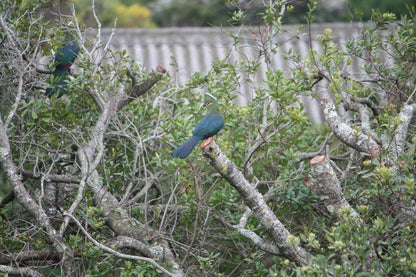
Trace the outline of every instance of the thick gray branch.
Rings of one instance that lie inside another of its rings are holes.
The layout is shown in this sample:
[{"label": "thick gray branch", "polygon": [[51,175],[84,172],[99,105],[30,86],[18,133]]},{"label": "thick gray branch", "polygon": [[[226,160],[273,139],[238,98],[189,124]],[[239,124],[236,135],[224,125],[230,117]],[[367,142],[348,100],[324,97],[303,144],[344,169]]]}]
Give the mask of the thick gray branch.
[{"label": "thick gray branch", "polygon": [[59,253],[52,251],[43,251],[33,250],[31,251],[24,251],[17,253],[10,254],[6,254],[0,253],[0,264],[15,263],[15,264],[20,263],[22,263],[30,261],[46,261],[44,260],[59,261],[60,257]]},{"label": "thick gray branch", "polygon": [[355,130],[349,125],[344,122],[341,118],[336,109],[335,102],[329,98],[325,98],[320,101],[323,112],[326,120],[330,128],[337,137],[341,141],[351,147],[361,152],[364,152],[373,155],[380,151],[379,146],[370,136],[366,135],[359,130]]},{"label": "thick gray branch", "polygon": [[29,267],[15,267],[3,265],[0,265],[0,272],[6,273],[7,274],[11,274],[21,276],[42,277],[44,276],[44,275],[40,273]]},{"label": "thick gray branch", "polygon": [[399,114],[399,119],[400,117],[401,122],[397,129],[395,136],[394,135],[395,146],[390,152],[395,154],[395,158],[396,158],[400,157],[398,156],[404,153],[404,149],[405,143],[408,133],[408,128],[412,119],[414,116],[416,112],[416,104],[411,104],[409,105],[405,105],[402,109],[402,110]]},{"label": "thick gray branch", "polygon": [[[250,230],[245,228],[247,221],[253,214],[253,213],[247,206],[245,211],[240,219],[239,224],[235,225],[229,225],[236,229],[239,233],[241,235],[249,239],[258,247],[264,251],[272,254],[280,256],[281,254],[279,249],[274,243],[264,239],[259,236],[254,232]],[[275,192],[274,186],[263,196],[265,202],[270,201]]]},{"label": "thick gray branch", "polygon": [[349,210],[351,216],[359,218],[359,214],[353,209],[345,199],[342,194],[341,185],[338,178],[329,161],[325,156],[316,156],[310,161],[311,167],[311,178],[306,178],[305,183],[314,193],[318,195],[330,213],[338,217],[338,211],[343,208]]},{"label": "thick gray branch", "polygon": [[[349,215],[356,220],[353,221],[359,225],[365,225],[364,221],[362,220],[360,216],[348,202],[344,197],[341,188],[340,180],[337,177],[335,172],[328,159],[324,156],[316,156],[310,161],[311,167],[311,178],[306,178],[305,183],[314,193],[318,195],[321,200],[325,205],[328,211],[339,219],[342,215],[341,210],[347,210]],[[370,253],[366,265],[368,269],[370,269],[370,265],[375,256],[375,252],[371,244],[371,240],[366,242],[370,247]]]},{"label": "thick gray branch", "polygon": [[147,245],[136,239],[130,237],[124,236],[118,236],[110,242],[108,244],[109,246],[114,247],[117,249],[125,249],[123,248],[133,249],[140,252],[148,257],[154,257],[158,259],[162,259],[163,257],[163,251],[161,251],[160,247],[156,246],[154,248],[150,247]]},{"label": "thick gray branch", "polygon": [[280,256],[282,255],[278,247],[272,243],[266,241],[258,235],[253,231],[249,230],[238,225],[234,225],[233,227],[237,230],[239,234],[245,237],[250,240],[258,247],[264,251],[274,255]]},{"label": "thick gray branch", "polygon": [[247,205],[252,211],[256,218],[258,219],[279,249],[281,253],[281,255],[285,257],[299,265],[304,265],[308,264],[308,259],[307,252],[302,248],[291,244],[288,240],[290,233],[279,220],[264,200],[263,195],[258,192],[255,187],[250,184],[232,162],[228,159],[215,142],[211,139],[204,142],[201,146],[204,156],[207,157],[213,167],[237,190],[244,200]]}]

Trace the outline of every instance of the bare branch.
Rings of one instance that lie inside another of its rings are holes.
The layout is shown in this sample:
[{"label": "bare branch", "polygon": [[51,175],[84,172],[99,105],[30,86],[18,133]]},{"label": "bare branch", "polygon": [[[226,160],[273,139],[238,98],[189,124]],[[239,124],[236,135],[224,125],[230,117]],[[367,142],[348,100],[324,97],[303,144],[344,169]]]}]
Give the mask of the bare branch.
[{"label": "bare branch", "polygon": [[299,159],[302,160],[310,159],[318,155],[324,154],[323,153],[330,139],[331,139],[333,135],[332,131],[331,133],[327,135],[325,139],[322,143],[318,151],[309,153],[302,153],[299,155]]},{"label": "bare branch", "polygon": [[0,272],[7,273],[5,274],[10,274],[22,276],[39,277],[43,277],[44,275],[40,273],[29,267],[18,267],[18,268],[10,266],[2,265],[0,265]]},{"label": "bare branch", "polygon": [[160,80],[163,75],[167,72],[165,67],[163,65],[159,65],[154,72],[152,72],[150,76],[146,79],[141,82],[142,83],[137,84],[135,78],[129,72],[129,75],[132,80],[132,86],[126,94],[123,99],[120,100],[117,105],[117,110],[119,110],[129,103],[145,93],[149,90]]},{"label": "bare branch", "polygon": [[150,205],[146,203],[139,203],[141,204],[133,205],[134,207],[136,206],[141,210],[147,209],[147,210],[160,213],[160,211],[164,211],[166,213],[168,212],[181,213],[185,212],[189,210],[189,207],[187,206],[175,204],[162,204]]},{"label": "bare branch", "polygon": [[258,247],[264,251],[271,254],[278,256],[282,256],[282,254],[278,247],[272,243],[271,242],[267,242],[254,232],[248,229],[242,228],[237,225],[235,228],[238,232],[241,235],[245,237],[255,244]]},{"label": "bare branch", "polygon": [[[23,94],[23,79],[24,71],[22,70],[19,75],[18,80],[18,86],[15,101],[9,113],[5,122],[4,123],[4,127],[7,131],[8,126],[13,118],[16,112],[22,98]],[[3,14],[1,14],[0,17],[0,26],[4,33],[12,45],[14,50],[18,52],[20,48],[19,48],[13,32],[7,25],[5,21],[4,22]],[[23,62],[23,58],[21,54],[17,53],[19,57],[20,65],[22,67],[24,67]]]},{"label": "bare branch", "polygon": [[265,240],[259,236],[254,232],[250,230],[245,228],[248,218],[254,213],[248,208],[247,207],[245,211],[240,219],[239,224],[231,226],[236,229],[239,233],[241,235],[249,239],[258,247],[264,251],[274,255],[281,256],[281,254],[279,249],[274,243]]},{"label": "bare branch", "polygon": [[364,105],[358,104],[358,111],[360,115],[361,121],[361,128],[364,134],[368,135],[369,136],[375,141],[376,141],[377,136],[373,130],[371,128],[370,110],[365,107]]},{"label": "bare branch", "polygon": [[[56,252],[52,251],[43,251],[34,250],[30,251],[23,251],[18,253],[8,254],[0,253],[0,264],[11,263],[11,262],[16,263],[22,263],[30,261],[41,261],[48,260],[52,261],[57,262],[60,260],[60,254]],[[75,256],[80,257],[80,255],[78,254],[74,254]]]},{"label": "bare branch", "polygon": [[404,153],[404,149],[405,143],[408,133],[408,129],[411,121],[414,116],[415,116],[416,112],[416,104],[410,104],[408,105],[404,105],[401,112],[399,113],[399,117],[401,121],[401,122],[396,131],[394,138],[395,146],[390,149],[390,153],[395,154],[394,156],[397,158],[402,154]]},{"label": "bare branch", "polygon": [[[110,122],[116,115],[118,111],[117,106],[121,102],[117,97],[113,97],[104,107],[91,133],[91,138],[89,142],[79,148],[78,153],[78,158],[83,176],[87,176],[86,183],[92,190],[94,194],[94,200],[97,205],[103,208],[103,213],[112,229],[119,235],[128,236],[140,240],[150,239],[148,235],[153,239],[152,235],[159,238],[159,234],[133,218],[129,216],[126,210],[122,208],[117,198],[108,191],[106,187],[101,185],[101,179],[96,169],[101,162],[104,151],[104,146],[103,141]],[[163,258],[172,265],[174,274],[182,277],[183,273],[180,267],[176,262],[174,256],[165,240],[157,240],[155,244],[163,253]],[[160,79],[158,77],[152,85]],[[66,213],[67,216],[74,217],[68,213]],[[158,258],[158,255],[154,255],[153,258]],[[144,89],[140,95],[146,92]],[[130,101],[124,101],[125,105]]]},{"label": "bare branch", "polygon": [[329,98],[321,99],[321,106],[327,122],[330,128],[337,137],[339,139],[344,143],[353,148],[361,152],[364,152],[372,155],[373,156],[380,151],[379,145],[370,137],[362,133],[361,131],[355,130],[349,125],[343,121],[336,110],[335,104],[333,100]]},{"label": "bare branch", "polygon": [[[337,218],[339,219],[346,214],[353,219],[352,223],[365,226],[365,223],[359,215],[343,196],[340,183],[328,159],[324,156],[316,156],[310,161],[311,167],[311,178],[307,177],[304,181],[307,186],[316,194],[317,194],[325,205],[328,211]],[[371,241],[367,241],[366,244],[368,244],[371,250],[368,258],[367,259],[366,266],[370,269],[371,262],[376,255]]]},{"label": "bare branch", "polygon": [[55,71],[43,68],[37,67],[36,70],[37,73],[44,74],[53,74],[54,72]]},{"label": "bare branch", "polygon": [[[3,197],[0,203],[0,211],[2,210],[4,206],[11,202],[15,199],[15,195],[14,191],[10,191],[7,195]],[[0,215],[2,218],[6,218],[5,217],[4,215],[0,213]]]},{"label": "bare branch", "polygon": [[378,116],[380,112],[379,113],[379,109],[374,103],[374,102],[369,99],[369,97],[365,98],[354,98],[354,100],[369,107],[372,111],[374,115],[374,116]]},{"label": "bare branch", "polygon": [[16,167],[13,162],[12,155],[8,139],[5,128],[0,117],[0,162],[4,171],[7,175],[7,178],[10,183],[15,194],[21,204],[33,215],[40,225],[45,228],[50,238],[58,252],[62,253],[66,248],[66,247],[57,236],[56,231],[52,226],[47,215],[36,203],[27,191],[22,183],[21,178]]},{"label": "bare branch", "polygon": [[36,180],[40,180],[43,178],[48,182],[64,183],[73,184],[78,184],[81,182],[77,179],[80,177],[72,175],[51,174],[44,175],[36,174],[32,171],[26,170],[20,170],[19,173],[23,175],[25,177],[30,178]]},{"label": "bare branch", "polygon": [[119,236],[109,242],[108,245],[117,249],[125,249],[127,248],[136,250],[145,255],[148,257],[157,257],[157,259],[162,259],[163,257],[163,251],[159,251],[157,247],[154,249],[145,244],[140,241],[130,237],[124,236]]},{"label": "bare branch", "polygon": [[[84,191],[86,187],[86,181],[88,177],[88,175],[87,174],[83,174],[81,182],[79,183],[77,196],[73,202],[70,207],[66,212],[67,213],[72,215],[75,211],[83,198]],[[60,236],[63,236],[66,229],[69,223],[69,219],[68,217],[64,217],[64,220],[62,224],[61,225],[59,232]]]},{"label": "bare branch", "polygon": [[[80,47],[82,48],[84,53],[88,56],[89,60],[95,65],[91,74],[92,77],[96,74],[99,67],[107,52],[106,51],[107,49],[101,51],[101,24],[99,21],[95,11],[95,1],[93,1],[92,6],[93,15],[97,22],[98,26],[98,33],[96,37],[95,43],[91,51],[90,51],[85,47],[84,43],[80,43]],[[93,88],[91,89],[94,91],[89,91],[89,94],[93,99],[95,103],[102,112],[105,102],[102,98],[100,94]],[[74,4],[71,4],[72,17],[74,20],[79,39],[82,41],[82,33],[77,19],[76,18],[76,12]],[[110,35],[110,39],[108,40],[107,45],[109,44],[113,35],[115,31],[113,30],[112,34]]]}]

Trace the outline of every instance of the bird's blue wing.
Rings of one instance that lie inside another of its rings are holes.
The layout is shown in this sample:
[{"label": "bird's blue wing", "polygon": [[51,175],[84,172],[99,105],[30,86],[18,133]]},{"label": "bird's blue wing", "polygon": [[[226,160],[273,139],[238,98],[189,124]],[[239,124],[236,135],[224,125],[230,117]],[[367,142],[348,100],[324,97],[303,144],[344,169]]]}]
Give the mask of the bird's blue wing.
[{"label": "bird's blue wing", "polygon": [[196,127],[193,134],[196,136],[203,137],[201,138],[205,139],[212,136],[216,134],[221,130],[224,125],[224,118],[222,114],[220,113],[209,113],[203,117]]},{"label": "bird's blue wing", "polygon": [[69,64],[74,62],[79,52],[79,46],[76,40],[71,42],[67,40],[65,40],[63,45],[61,46],[57,49],[57,53],[55,55],[55,62],[57,67],[64,67],[68,65]]}]

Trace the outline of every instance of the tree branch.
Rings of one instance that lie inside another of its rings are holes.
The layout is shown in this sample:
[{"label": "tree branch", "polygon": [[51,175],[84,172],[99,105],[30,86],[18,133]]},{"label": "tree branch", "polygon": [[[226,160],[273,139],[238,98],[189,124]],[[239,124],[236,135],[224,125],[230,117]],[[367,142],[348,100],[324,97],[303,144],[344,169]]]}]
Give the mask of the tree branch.
[{"label": "tree branch", "polygon": [[319,196],[321,200],[325,205],[330,213],[336,216],[338,216],[337,212],[342,208],[350,210],[350,215],[359,218],[358,214],[349,204],[345,199],[342,194],[341,185],[338,178],[329,161],[324,155],[315,157],[310,161],[311,167],[311,178],[306,177],[305,183],[313,192]]},{"label": "tree branch", "polygon": [[0,163],[14,192],[16,197],[21,205],[25,207],[28,212],[34,217],[38,224],[44,228],[48,237],[57,252],[61,254],[65,263],[68,262],[67,266],[69,266],[68,270],[72,272],[73,269],[70,261],[73,256],[73,251],[65,245],[52,225],[44,210],[38,206],[26,189],[23,184],[17,168],[13,162],[11,150],[6,130],[0,116]]},{"label": "tree branch", "polygon": [[[78,226],[87,238],[95,245],[99,248],[120,258],[138,260],[148,262],[169,276],[175,277],[180,275],[173,274],[161,266],[154,260],[150,258],[132,255],[124,254],[114,250],[113,249],[102,244],[97,241],[93,238],[91,236],[83,227],[79,221],[72,215],[67,213],[64,213],[64,215],[70,217]],[[154,251],[156,252],[163,253],[163,249],[158,251]]]},{"label": "tree branch", "polygon": [[277,246],[283,256],[299,265],[304,265],[308,264],[308,259],[307,252],[302,248],[291,244],[288,240],[290,233],[279,220],[268,206],[263,197],[244,177],[243,175],[225,155],[214,141],[212,138],[203,142],[201,146],[204,156],[209,160],[211,164],[239,193],[247,205],[252,211],[256,218],[258,219]]},{"label": "tree branch", "polygon": [[298,158],[303,161],[303,160],[310,159],[314,157],[323,153],[329,141],[333,136],[333,134],[332,132],[328,134],[323,142],[322,142],[320,147],[318,151],[309,153],[301,153]]},{"label": "tree branch", "polygon": [[[9,203],[13,201],[15,199],[15,195],[14,191],[10,191],[5,197],[3,197],[0,203],[0,211]],[[0,216],[4,219],[5,219],[5,215],[4,215],[0,213]]]},{"label": "tree branch", "polygon": [[10,266],[2,265],[0,265],[0,272],[7,273],[5,274],[10,274],[22,276],[39,277],[43,277],[44,275],[40,273],[29,267],[18,267],[18,268]]},{"label": "tree branch", "polygon": [[[353,224],[357,224],[365,227],[365,223],[360,216],[348,202],[344,197],[341,188],[341,184],[338,179],[335,172],[328,159],[324,156],[316,156],[310,161],[311,167],[311,178],[307,177],[304,181],[307,186],[316,194],[317,194],[326,207],[329,212],[337,218],[339,219],[344,215],[344,211],[347,210],[347,214],[353,219]],[[370,251],[369,256],[366,262],[366,267],[370,270],[372,261],[376,255],[371,241],[366,241],[366,243],[369,247]]]},{"label": "tree branch", "polygon": [[165,67],[162,65],[158,65],[155,71],[153,71],[149,77],[141,82],[142,83],[137,83],[137,82],[134,76],[129,72],[128,73],[128,74],[132,80],[132,86],[127,92],[122,99],[119,100],[117,104],[117,110],[119,110],[129,103],[145,93],[149,90],[160,80],[163,75],[167,72]]},{"label": "tree branch", "polygon": [[[33,250],[31,251],[24,251],[17,253],[10,254],[6,254],[0,253],[0,264],[13,263],[22,263],[30,261],[40,261],[49,260],[54,261],[56,262],[60,260],[60,254],[56,252],[52,251],[41,251]],[[79,256],[81,255],[73,253],[77,257],[81,257]]]},{"label": "tree branch", "polygon": [[[96,168],[101,162],[104,151],[104,136],[111,121],[120,109],[134,99],[119,99],[124,96],[119,94],[108,99],[108,102],[104,105],[99,117],[92,130],[90,140],[79,148],[78,153],[78,158],[82,176],[87,176],[86,183],[93,191],[95,204],[102,207],[102,213],[107,219],[107,221],[116,234],[133,238],[147,244],[148,240],[152,239],[155,237],[161,237],[153,230],[148,228],[143,224],[128,215],[127,211],[122,208],[116,197],[109,192],[106,187],[102,185],[100,177]],[[182,270],[175,260],[175,257],[166,241],[162,239],[156,239],[154,243],[163,254],[163,258],[172,265],[173,271],[177,276],[184,276]],[[145,87],[141,86],[136,89],[140,92],[134,95],[137,97],[142,95],[160,79],[160,73],[156,73],[157,77],[151,81],[147,82]],[[153,253],[151,257],[157,259],[159,258],[159,254]],[[73,217],[70,212],[65,214],[69,217]],[[148,249],[152,248],[148,245]]]},{"label": "tree branch", "polygon": [[361,131],[355,130],[349,125],[344,122],[336,110],[335,104],[333,100],[329,98],[325,98],[320,101],[323,112],[326,120],[330,128],[339,140],[358,151],[367,153],[373,156],[380,151],[379,145],[369,136],[362,133]]},{"label": "tree branch", "polygon": [[258,247],[264,251],[274,255],[280,256],[282,255],[280,252],[279,248],[273,243],[265,240],[259,236],[254,232],[250,230],[245,228],[246,223],[249,217],[253,214],[251,210],[248,207],[246,211],[245,211],[240,219],[239,224],[235,225],[229,225],[232,227],[237,230],[239,234],[245,237],[250,240]]},{"label": "tree branch", "polygon": [[23,175],[25,177],[30,178],[36,180],[41,180],[43,177],[45,181],[51,182],[62,183],[75,184],[79,184],[80,182],[78,179],[79,177],[72,175],[53,174],[49,174],[45,175],[36,174],[32,171],[26,170],[20,170],[19,173]]},{"label": "tree branch", "polygon": [[404,105],[401,112],[399,113],[399,117],[401,121],[396,131],[394,138],[395,143],[394,147],[389,151],[392,155],[394,153],[395,158],[397,158],[402,154],[404,153],[405,143],[408,133],[408,128],[413,117],[415,116],[416,112],[416,104],[407,104],[409,105]]},{"label": "tree branch", "polygon": [[130,237],[124,236],[119,236],[109,242],[108,245],[117,249],[121,249],[126,248],[132,249],[138,251],[148,257],[155,257],[158,259],[162,259],[163,257],[163,251],[160,251],[158,247],[157,246],[153,249],[147,245],[136,239]]}]

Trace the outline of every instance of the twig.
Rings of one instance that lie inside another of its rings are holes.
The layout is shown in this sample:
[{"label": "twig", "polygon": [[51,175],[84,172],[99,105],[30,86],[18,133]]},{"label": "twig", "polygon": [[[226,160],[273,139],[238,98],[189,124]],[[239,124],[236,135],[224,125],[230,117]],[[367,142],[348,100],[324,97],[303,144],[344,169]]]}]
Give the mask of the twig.
[{"label": "twig", "polygon": [[299,155],[299,159],[302,160],[310,159],[318,155],[322,154],[329,140],[332,138],[333,134],[332,131],[331,133],[327,135],[325,139],[322,143],[318,151],[309,153],[302,153]]}]

